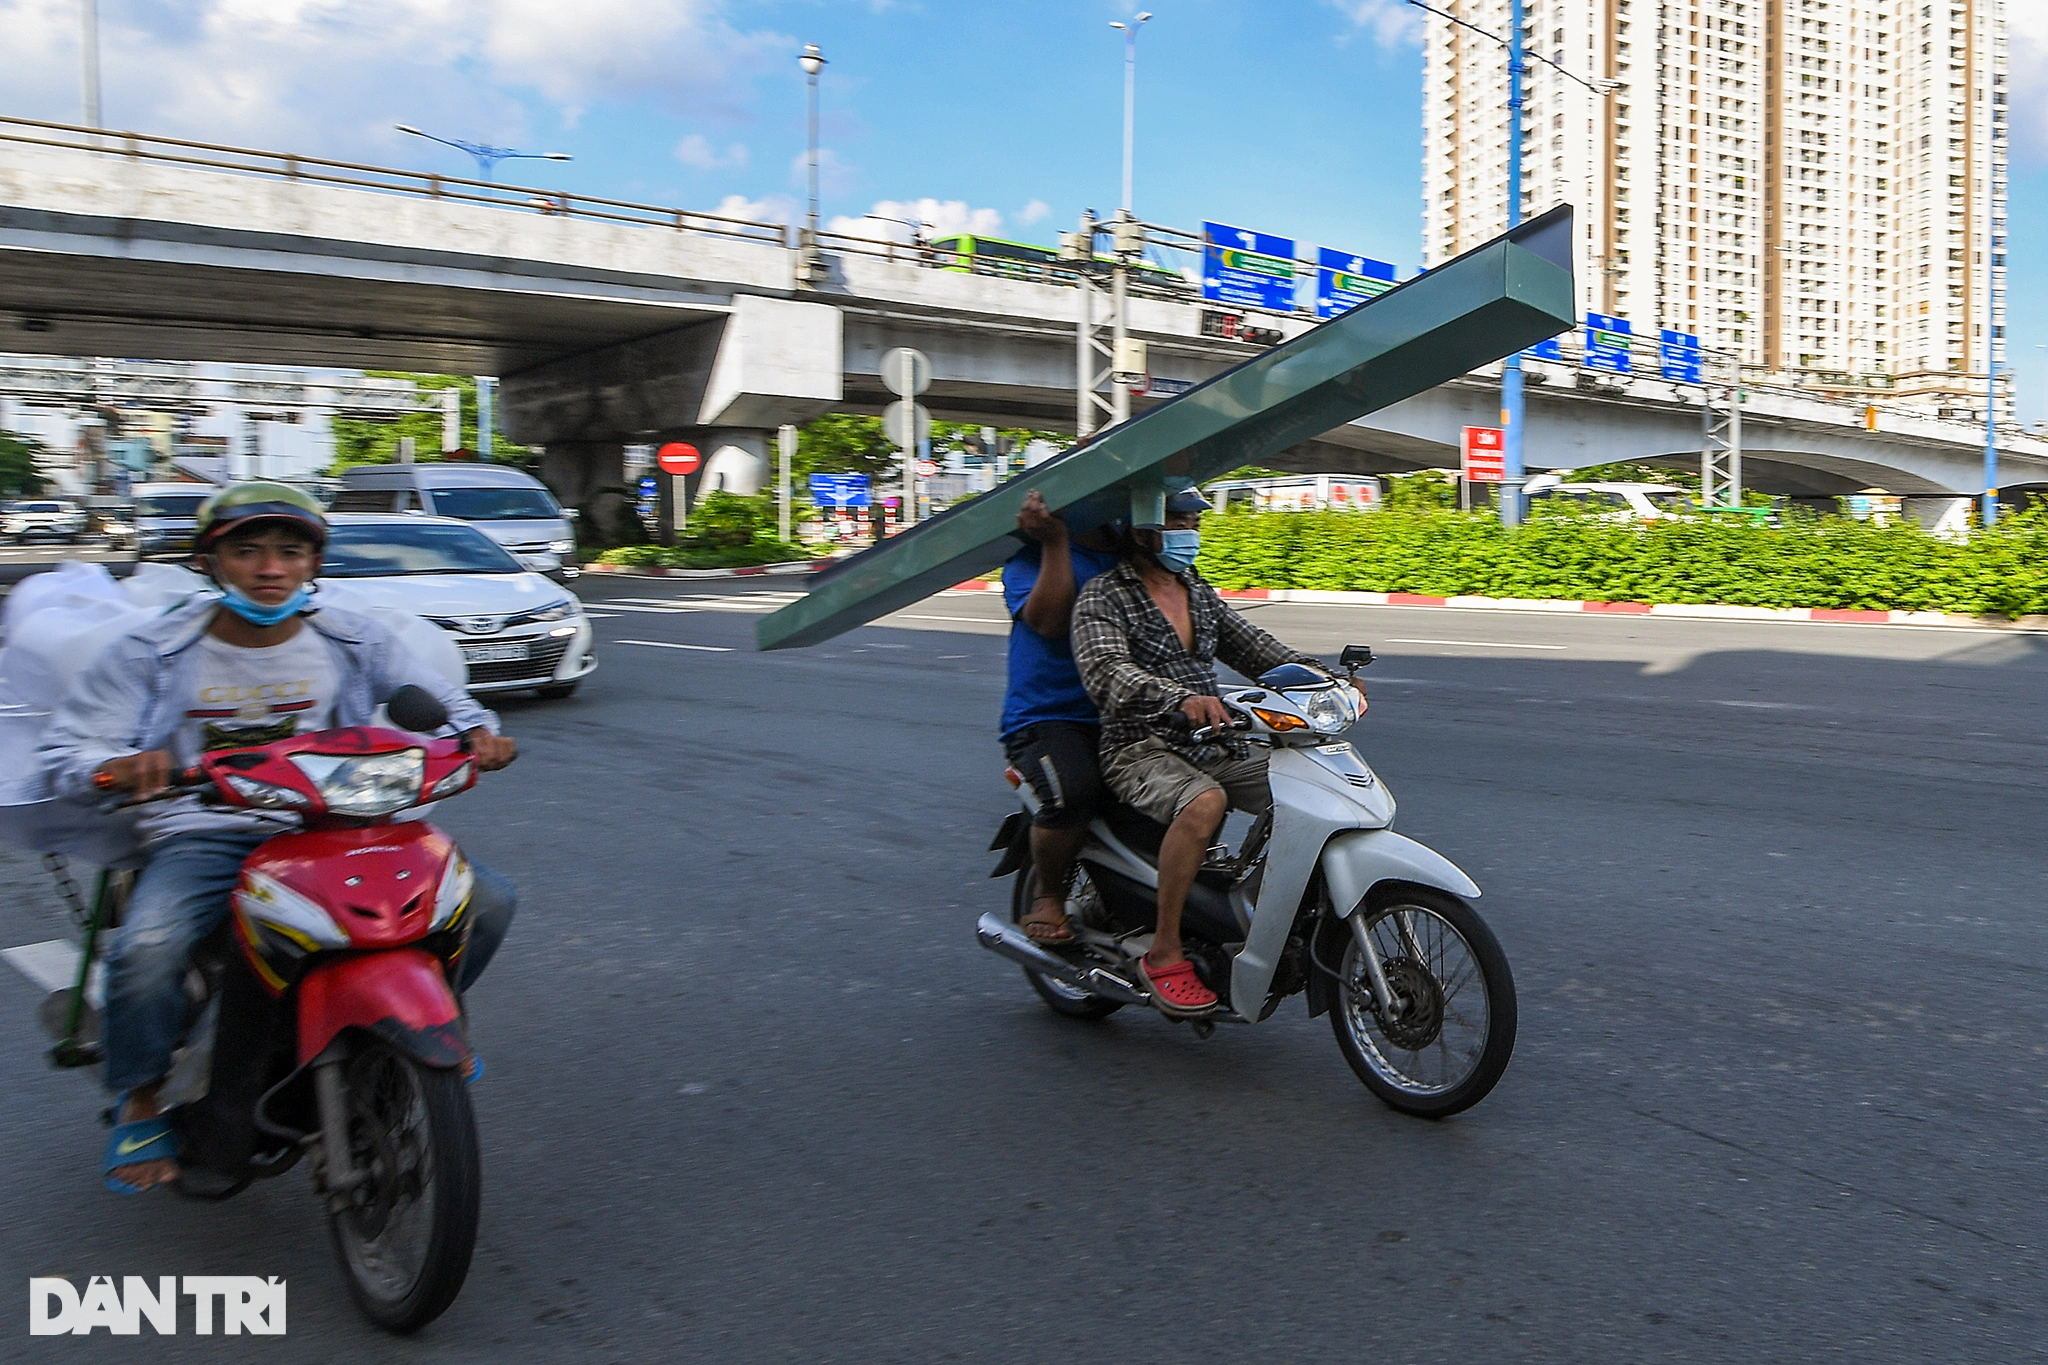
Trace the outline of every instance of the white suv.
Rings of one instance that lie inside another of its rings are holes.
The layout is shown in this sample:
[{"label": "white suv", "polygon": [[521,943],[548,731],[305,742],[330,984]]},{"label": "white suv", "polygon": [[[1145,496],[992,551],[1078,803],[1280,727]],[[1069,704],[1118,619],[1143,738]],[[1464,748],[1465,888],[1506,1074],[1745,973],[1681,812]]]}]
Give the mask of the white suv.
[{"label": "white suv", "polygon": [[21,544],[36,539],[55,539],[74,545],[83,537],[88,518],[83,509],[68,500],[48,499],[29,499],[10,504],[0,516],[0,533]]}]

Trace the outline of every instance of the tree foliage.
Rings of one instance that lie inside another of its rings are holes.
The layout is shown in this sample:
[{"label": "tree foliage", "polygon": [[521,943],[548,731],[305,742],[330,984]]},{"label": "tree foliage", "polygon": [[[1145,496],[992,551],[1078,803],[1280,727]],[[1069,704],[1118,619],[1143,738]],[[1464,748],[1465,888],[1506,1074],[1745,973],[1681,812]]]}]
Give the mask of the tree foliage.
[{"label": "tree foliage", "polygon": [[[394,421],[337,418],[331,423],[337,457],[327,473],[337,475],[350,466],[395,462],[402,437],[414,439],[416,460],[427,462],[440,459],[443,421],[438,405],[431,410],[409,414]],[[369,376],[413,380],[422,394],[453,388],[461,392],[461,445],[472,453],[478,449],[476,380],[472,377],[437,375],[390,371],[366,371]],[[535,462],[532,451],[494,436],[493,461],[527,468]]]},{"label": "tree foliage", "polygon": [[9,496],[35,495],[44,492],[49,482],[41,474],[39,463],[46,451],[38,441],[0,430],[0,495]]}]

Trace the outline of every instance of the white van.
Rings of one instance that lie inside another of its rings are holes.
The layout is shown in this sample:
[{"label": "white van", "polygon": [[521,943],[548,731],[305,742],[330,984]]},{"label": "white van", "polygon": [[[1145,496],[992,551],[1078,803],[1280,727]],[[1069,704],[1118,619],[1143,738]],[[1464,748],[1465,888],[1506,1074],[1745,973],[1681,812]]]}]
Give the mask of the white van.
[{"label": "white van", "polygon": [[570,518],[543,483],[524,472],[504,466],[450,461],[446,462],[357,466],[342,471],[341,485],[328,510],[335,512],[410,512],[466,520],[513,554],[526,568],[568,580],[581,572],[569,558],[575,547]]}]

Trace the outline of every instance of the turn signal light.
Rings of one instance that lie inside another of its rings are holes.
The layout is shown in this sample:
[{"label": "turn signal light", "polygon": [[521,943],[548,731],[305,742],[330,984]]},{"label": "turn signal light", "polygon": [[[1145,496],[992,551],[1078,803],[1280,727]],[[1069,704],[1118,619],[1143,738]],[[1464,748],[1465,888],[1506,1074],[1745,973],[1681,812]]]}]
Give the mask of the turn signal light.
[{"label": "turn signal light", "polygon": [[1284,713],[1254,707],[1250,708],[1255,716],[1270,729],[1277,732],[1309,728],[1306,720],[1291,713]]}]

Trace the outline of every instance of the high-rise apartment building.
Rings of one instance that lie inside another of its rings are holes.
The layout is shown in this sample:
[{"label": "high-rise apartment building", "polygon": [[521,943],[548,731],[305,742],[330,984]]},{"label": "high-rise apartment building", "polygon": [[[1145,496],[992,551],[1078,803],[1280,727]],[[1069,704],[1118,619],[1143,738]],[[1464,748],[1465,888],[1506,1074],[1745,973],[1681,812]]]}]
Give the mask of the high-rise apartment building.
[{"label": "high-rise apartment building", "polygon": [[[1639,336],[1664,328],[1691,332],[1760,371],[1815,386],[1981,417],[1987,359],[2003,328],[2007,87],[2004,0],[1526,0],[1524,38],[1531,54],[1522,127],[1525,213],[1568,202],[1578,210],[1577,267],[1582,310],[1631,318]],[[1490,37],[1432,15],[1426,37],[1424,266],[1438,264],[1505,228],[1507,52]],[[1439,7],[1492,34],[1507,33],[1510,0],[1441,0]],[[1988,318],[1989,271],[1998,271],[1999,316]],[[1604,96],[1558,71],[1614,85]]]}]

